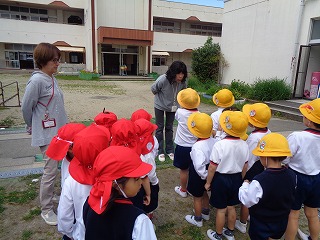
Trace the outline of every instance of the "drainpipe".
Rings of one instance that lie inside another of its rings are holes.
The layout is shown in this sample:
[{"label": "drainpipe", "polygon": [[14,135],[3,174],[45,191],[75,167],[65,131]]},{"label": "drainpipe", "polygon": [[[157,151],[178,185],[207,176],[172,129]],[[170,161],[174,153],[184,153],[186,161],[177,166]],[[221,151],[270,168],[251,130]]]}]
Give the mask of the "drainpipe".
[{"label": "drainpipe", "polygon": [[[301,29],[302,17],[304,10],[306,0],[300,0],[300,4],[299,11],[296,28],[296,33],[295,40],[292,57],[291,62],[291,66],[289,75],[291,86],[294,86],[295,76],[295,69],[297,61],[297,57],[298,51],[300,44],[299,40],[300,38]],[[298,69],[297,70],[298,72]]]},{"label": "drainpipe", "polygon": [[92,28],[91,32],[92,42],[92,49],[93,65],[93,69],[95,72],[96,68],[96,48],[95,27],[95,0],[91,0],[91,20],[92,24],[91,28]]}]

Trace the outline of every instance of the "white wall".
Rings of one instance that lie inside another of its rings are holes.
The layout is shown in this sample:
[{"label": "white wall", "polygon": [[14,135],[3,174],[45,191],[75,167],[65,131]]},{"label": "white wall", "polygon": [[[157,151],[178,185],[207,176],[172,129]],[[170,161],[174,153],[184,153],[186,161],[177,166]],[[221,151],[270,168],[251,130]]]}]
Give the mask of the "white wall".
[{"label": "white wall", "polygon": [[[87,1],[88,0],[76,0],[78,1],[72,0],[62,0],[62,2],[63,2],[70,7],[75,8],[83,8],[83,7]],[[18,1],[9,1],[12,2],[21,2],[28,3],[39,4],[44,5],[49,4],[53,2],[53,0],[24,0],[20,0]]]},{"label": "white wall", "polygon": [[229,65],[223,72],[222,82],[228,84],[234,79],[238,79],[252,84],[258,78],[267,78],[276,77],[289,79],[291,59],[294,46],[295,30],[297,24],[296,21],[300,1],[282,0],[284,1],[272,0],[233,0],[225,2],[223,21],[222,42],[221,46],[224,56]]},{"label": "white wall", "polygon": [[97,9],[96,13],[97,17],[97,27],[102,26],[121,28],[137,29],[144,30],[148,30],[148,11],[149,1],[147,0],[102,0],[104,1],[98,0],[100,1],[96,1]]},{"label": "white wall", "polygon": [[0,38],[0,42],[16,43],[33,44],[37,44],[41,42],[46,42],[53,43],[57,41],[64,41],[68,43],[73,46],[85,46],[84,31],[84,26],[49,23],[26,21],[15,20],[5,19],[1,19],[0,30],[1,34]]},{"label": "white wall", "polygon": [[221,21],[223,10],[222,8],[216,8],[192,4],[179,3],[161,0],[153,0],[153,4],[152,11],[154,16],[158,17],[178,19],[186,19],[192,16],[197,17],[200,21],[207,22],[214,22],[221,23]]},{"label": "white wall", "polygon": [[[187,49],[192,49],[197,48],[204,45],[204,44],[208,38],[208,36],[191,35],[182,34],[166,33],[158,32],[154,32],[154,45],[152,46],[152,50],[155,51],[165,51],[178,52],[182,52]],[[213,37],[213,42],[215,43],[219,43],[221,39],[220,37]]]}]

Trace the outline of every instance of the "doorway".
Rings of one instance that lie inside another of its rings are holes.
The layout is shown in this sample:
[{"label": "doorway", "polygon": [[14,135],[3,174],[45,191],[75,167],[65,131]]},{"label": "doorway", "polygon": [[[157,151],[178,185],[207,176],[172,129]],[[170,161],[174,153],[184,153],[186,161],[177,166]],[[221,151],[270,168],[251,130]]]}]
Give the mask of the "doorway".
[{"label": "doorway", "polygon": [[102,45],[102,65],[103,75],[138,75],[138,47],[134,46],[126,46]]}]

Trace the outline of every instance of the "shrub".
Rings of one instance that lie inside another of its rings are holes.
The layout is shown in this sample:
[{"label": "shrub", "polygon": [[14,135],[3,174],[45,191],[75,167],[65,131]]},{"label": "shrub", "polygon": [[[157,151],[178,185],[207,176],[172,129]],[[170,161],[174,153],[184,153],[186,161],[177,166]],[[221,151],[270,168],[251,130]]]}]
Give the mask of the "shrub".
[{"label": "shrub", "polygon": [[287,84],[284,79],[271,78],[269,79],[257,79],[252,86],[252,90],[250,94],[249,98],[261,101],[268,101],[283,100],[290,99],[291,95],[291,89],[290,85]]},{"label": "shrub", "polygon": [[213,95],[224,87],[220,86],[222,85],[215,84],[211,84],[211,87],[205,92],[209,95]]},{"label": "shrub", "polygon": [[217,44],[213,43],[212,37],[208,37],[207,41],[205,42],[204,46],[194,49],[192,53],[192,70],[201,83],[216,82],[218,81],[219,70],[219,66],[221,57],[221,52],[219,44]]},{"label": "shrub", "polygon": [[249,95],[250,97],[251,91],[251,86],[243,81],[237,80],[232,80],[229,90],[232,91],[233,95],[234,95],[235,99],[248,98]]}]

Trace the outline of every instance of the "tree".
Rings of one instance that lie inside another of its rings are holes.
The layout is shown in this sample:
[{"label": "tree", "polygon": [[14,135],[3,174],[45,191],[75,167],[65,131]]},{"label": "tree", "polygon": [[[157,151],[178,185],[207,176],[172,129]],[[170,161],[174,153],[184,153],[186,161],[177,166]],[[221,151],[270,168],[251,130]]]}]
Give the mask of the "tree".
[{"label": "tree", "polygon": [[213,82],[218,82],[220,61],[222,58],[221,52],[219,44],[213,43],[212,37],[208,37],[207,41],[205,42],[204,46],[194,49],[192,53],[192,68],[193,72],[200,82],[204,83]]}]

